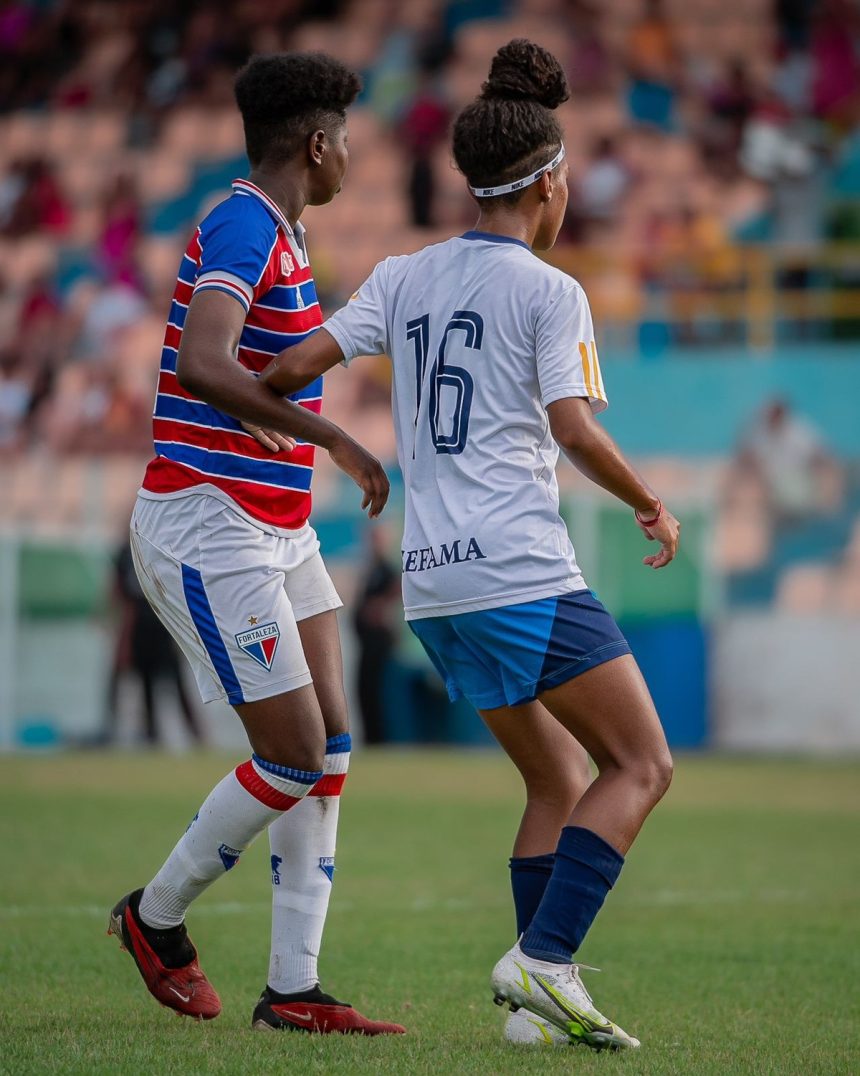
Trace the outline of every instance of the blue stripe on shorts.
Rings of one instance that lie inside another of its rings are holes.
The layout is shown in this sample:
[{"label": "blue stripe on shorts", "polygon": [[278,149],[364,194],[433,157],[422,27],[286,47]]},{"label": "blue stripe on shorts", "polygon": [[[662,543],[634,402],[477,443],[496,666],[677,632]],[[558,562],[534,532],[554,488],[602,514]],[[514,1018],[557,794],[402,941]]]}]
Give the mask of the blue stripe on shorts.
[{"label": "blue stripe on shorts", "polygon": [[244,703],[244,695],[218,627],[199,571],[183,563],[181,567],[184,593],[187,605],[193,622],[225,691],[229,702],[233,705]]},{"label": "blue stripe on shorts", "polygon": [[410,626],[443,678],[452,701],[464,696],[479,710],[522,704],[606,661],[631,652],[614,619],[590,590],[581,591],[493,609],[410,621]]}]

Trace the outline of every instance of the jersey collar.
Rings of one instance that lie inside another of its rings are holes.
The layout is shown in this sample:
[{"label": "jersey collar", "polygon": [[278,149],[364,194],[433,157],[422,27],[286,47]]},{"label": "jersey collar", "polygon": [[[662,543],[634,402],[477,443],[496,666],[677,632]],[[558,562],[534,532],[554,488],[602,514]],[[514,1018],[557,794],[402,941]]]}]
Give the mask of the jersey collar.
[{"label": "jersey collar", "polygon": [[497,243],[518,245],[530,251],[532,250],[524,241],[508,236],[474,230],[469,230],[460,237],[466,240],[472,240],[492,242]]},{"label": "jersey collar", "polygon": [[294,237],[300,241],[305,230],[301,222],[297,221],[295,226],[291,226],[278,205],[260,188],[246,179],[235,179],[232,184],[232,190],[243,195],[251,196],[257,198],[265,207],[278,224],[280,224],[288,236]]}]

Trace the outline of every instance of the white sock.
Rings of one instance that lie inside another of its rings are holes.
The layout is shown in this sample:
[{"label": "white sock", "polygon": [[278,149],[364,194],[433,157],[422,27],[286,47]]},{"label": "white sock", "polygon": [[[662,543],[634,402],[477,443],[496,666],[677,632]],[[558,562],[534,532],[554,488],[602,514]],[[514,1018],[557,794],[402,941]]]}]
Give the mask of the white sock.
[{"label": "white sock", "polygon": [[321,773],[293,769],[272,763],[254,755],[229,774],[213,789],[157,874],[145,888],[141,899],[139,913],[144,923],[155,928],[167,928],[179,925],[183,920],[188,907],[211,883],[235,866],[242,852],[266,826],[300,802],[321,777]]},{"label": "white sock", "polygon": [[273,895],[271,947],[268,986],[279,993],[296,993],[310,989],[319,981],[317,965],[332,884],[340,795],[349,765],[351,743],[349,733],[327,739],[323,775],[303,802],[287,815],[275,819],[269,826]]}]

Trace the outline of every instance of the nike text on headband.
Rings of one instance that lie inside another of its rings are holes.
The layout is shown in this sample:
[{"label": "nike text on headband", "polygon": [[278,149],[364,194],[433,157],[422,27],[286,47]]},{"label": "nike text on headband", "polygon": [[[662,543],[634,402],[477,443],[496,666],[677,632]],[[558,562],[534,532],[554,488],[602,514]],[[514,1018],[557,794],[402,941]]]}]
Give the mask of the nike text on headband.
[{"label": "nike text on headband", "polygon": [[552,160],[527,177],[511,183],[499,185],[492,187],[468,187],[474,196],[481,198],[487,198],[515,192],[536,182],[547,172],[554,170],[565,157],[565,148],[563,143]]}]

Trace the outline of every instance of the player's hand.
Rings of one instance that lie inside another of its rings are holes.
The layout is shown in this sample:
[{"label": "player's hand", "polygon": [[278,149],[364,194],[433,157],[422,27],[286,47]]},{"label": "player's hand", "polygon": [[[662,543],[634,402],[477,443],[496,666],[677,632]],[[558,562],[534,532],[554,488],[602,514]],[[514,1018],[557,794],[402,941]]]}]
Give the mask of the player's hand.
[{"label": "player's hand", "polygon": [[286,451],[290,452],[295,448],[297,443],[295,439],[286,435],[246,422],[241,422],[242,427],[266,448],[273,452]]},{"label": "player's hand", "polygon": [[652,525],[647,527],[642,525],[637,518],[637,524],[645,535],[648,540],[659,542],[661,547],[658,552],[644,557],[642,563],[655,569],[662,568],[671,562],[676,555],[679,543],[680,522],[662,505],[660,514],[656,522]]},{"label": "player's hand", "polygon": [[375,518],[380,515],[388,499],[390,486],[389,481],[382,466],[376,458],[350,438],[344,436],[330,449],[329,454],[334,463],[358,485],[364,494],[361,505],[362,510],[369,508],[369,518]]}]

